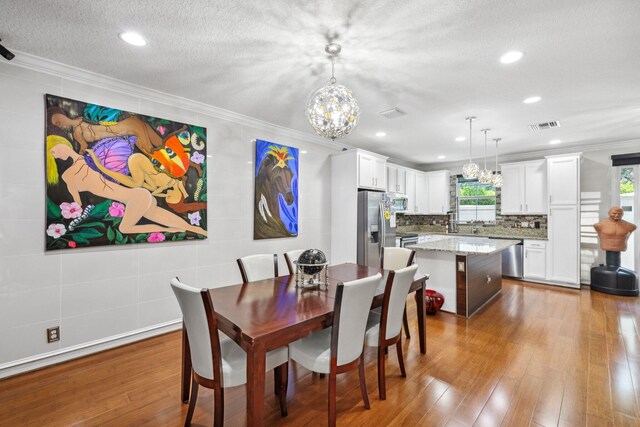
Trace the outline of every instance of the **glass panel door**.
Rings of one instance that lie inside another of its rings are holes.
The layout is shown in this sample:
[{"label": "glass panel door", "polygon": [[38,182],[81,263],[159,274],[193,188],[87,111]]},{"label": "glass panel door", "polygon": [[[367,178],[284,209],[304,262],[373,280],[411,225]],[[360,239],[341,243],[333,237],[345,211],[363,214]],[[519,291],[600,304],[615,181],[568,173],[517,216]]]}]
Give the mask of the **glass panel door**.
[{"label": "glass panel door", "polygon": [[[616,182],[618,206],[622,208],[624,213],[623,218],[624,220],[638,225],[640,214],[638,207],[639,203],[638,184],[640,177],[638,165],[626,166],[617,167]],[[621,266],[635,271],[640,264],[638,260],[639,256],[640,242],[639,236],[640,230],[636,230],[629,238],[627,244],[627,251],[621,254]]]}]

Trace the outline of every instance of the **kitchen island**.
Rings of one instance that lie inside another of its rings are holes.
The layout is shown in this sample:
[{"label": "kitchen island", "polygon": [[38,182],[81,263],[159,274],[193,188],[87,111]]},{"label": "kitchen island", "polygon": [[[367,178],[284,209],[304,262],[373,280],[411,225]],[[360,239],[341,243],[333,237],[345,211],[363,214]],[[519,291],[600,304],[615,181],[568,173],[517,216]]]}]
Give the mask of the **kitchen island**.
[{"label": "kitchen island", "polygon": [[407,248],[416,250],[416,262],[419,267],[419,271],[430,275],[429,288],[441,293],[446,298],[442,310],[454,313],[461,316],[470,317],[499,292],[502,286],[502,261],[501,252],[511,246],[518,244],[519,240],[492,239],[481,237],[468,237],[444,235],[432,235],[426,243],[407,246]]}]

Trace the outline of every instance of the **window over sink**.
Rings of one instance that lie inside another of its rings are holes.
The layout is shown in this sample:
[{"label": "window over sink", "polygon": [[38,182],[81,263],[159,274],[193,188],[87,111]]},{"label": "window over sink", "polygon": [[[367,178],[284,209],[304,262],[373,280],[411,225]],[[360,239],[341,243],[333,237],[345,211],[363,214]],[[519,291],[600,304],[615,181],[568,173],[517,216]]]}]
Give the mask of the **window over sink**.
[{"label": "window over sink", "polygon": [[469,180],[462,178],[460,175],[457,179],[456,191],[457,209],[457,217],[459,223],[465,223],[477,221],[484,222],[495,222],[496,218],[496,197],[495,188],[488,184],[480,184],[477,179]]}]

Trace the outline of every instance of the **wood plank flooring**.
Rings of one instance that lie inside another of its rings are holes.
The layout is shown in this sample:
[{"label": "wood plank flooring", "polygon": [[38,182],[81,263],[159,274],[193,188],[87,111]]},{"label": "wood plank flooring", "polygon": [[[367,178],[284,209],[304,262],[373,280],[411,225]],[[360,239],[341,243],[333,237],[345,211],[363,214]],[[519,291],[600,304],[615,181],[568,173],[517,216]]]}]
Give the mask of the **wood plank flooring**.
[{"label": "wood plank flooring", "polygon": [[[619,297],[582,290],[571,290],[504,280],[502,293],[470,320],[443,313],[427,318],[427,356],[419,355],[417,336],[403,343],[408,377],[400,378],[395,351],[390,352],[387,364],[387,401],[378,401],[375,351],[368,349],[366,371],[371,410],[363,410],[356,371],[338,377],[338,424],[352,426],[573,426],[640,426],[640,302],[638,298]],[[187,407],[179,399],[180,345],[179,332],[162,336],[34,372],[0,381],[0,426],[182,426]],[[281,419],[273,390],[272,375],[267,375],[265,424],[271,426],[313,426],[326,424],[327,381],[292,363],[288,396],[289,416]],[[245,425],[245,392],[243,386],[225,390],[225,423],[230,426]],[[213,402],[211,390],[201,389],[193,425],[212,425]],[[410,328],[417,332],[413,299],[409,298]]]}]

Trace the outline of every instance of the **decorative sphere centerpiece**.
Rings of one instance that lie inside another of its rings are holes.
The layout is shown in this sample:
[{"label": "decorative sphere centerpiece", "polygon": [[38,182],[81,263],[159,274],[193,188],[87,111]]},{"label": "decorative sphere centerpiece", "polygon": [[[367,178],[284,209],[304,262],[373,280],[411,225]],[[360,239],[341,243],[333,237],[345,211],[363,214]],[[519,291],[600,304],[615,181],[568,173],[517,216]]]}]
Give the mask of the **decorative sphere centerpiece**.
[{"label": "decorative sphere centerpiece", "polygon": [[308,249],[301,254],[295,262],[296,266],[296,287],[309,287],[318,288],[322,287],[327,288],[328,281],[327,272],[327,268],[328,263],[325,255],[320,249]]}]

